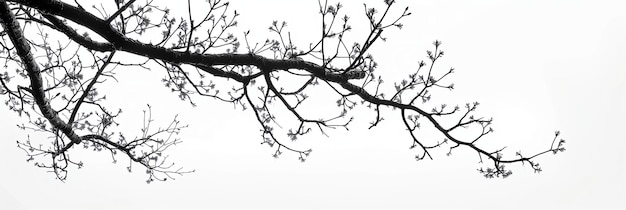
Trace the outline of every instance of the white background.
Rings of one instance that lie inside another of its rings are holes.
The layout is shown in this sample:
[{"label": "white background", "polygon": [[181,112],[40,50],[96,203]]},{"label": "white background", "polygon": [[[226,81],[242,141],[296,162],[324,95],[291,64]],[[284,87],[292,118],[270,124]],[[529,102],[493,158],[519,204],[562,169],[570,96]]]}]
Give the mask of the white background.
[{"label": "white background", "polygon": [[[537,158],[545,171],[537,175],[528,167],[513,165],[514,174],[509,178],[487,180],[475,171],[480,165],[476,154],[459,149],[448,158],[446,148],[434,151],[435,159],[417,162],[412,158],[417,152],[409,149],[411,139],[400,125],[398,113],[386,109],[387,119],[378,128],[366,130],[367,123],[373,119],[372,113],[361,109],[349,132],[333,131],[330,137],[312,136],[293,145],[299,148],[314,148],[306,163],[300,163],[292,153],[277,159],[272,158],[273,149],[262,145],[258,126],[251,111],[243,111],[213,100],[196,98],[198,108],[181,101],[159,82],[164,70],[120,69],[117,83],[104,84],[110,102],[125,110],[120,125],[131,136],[140,129],[142,111],[149,102],[160,123],[165,124],[177,113],[182,121],[191,125],[179,136],[185,141],[168,152],[178,165],[196,169],[195,173],[168,182],[147,184],[142,170],[129,174],[123,161],[113,165],[107,154],[76,150],[75,157],[85,162],[85,168],[71,171],[65,184],[53,179],[53,175],[26,163],[24,153],[16,147],[15,141],[25,139],[29,133],[16,129],[15,124],[24,122],[4,107],[0,115],[2,130],[0,141],[0,209],[350,209],[624,209],[626,194],[625,144],[622,130],[626,116],[626,24],[626,4],[618,1],[451,1],[398,1],[396,15],[406,6],[414,13],[403,21],[405,29],[386,31],[387,42],[378,42],[372,52],[379,63],[378,74],[387,77],[388,85],[413,71],[434,39],[442,40],[446,53],[439,67],[442,71],[451,66],[457,70],[453,77],[455,92],[441,91],[441,97],[455,103],[481,101],[480,114],[494,117],[495,133],[486,137],[481,145],[491,149],[509,145],[505,152],[521,151],[527,154],[548,148],[555,130],[561,130],[568,151],[555,156],[550,154]],[[250,29],[257,42],[265,40],[272,20],[286,20],[294,38],[305,44],[314,40],[319,31],[316,1],[274,1],[234,1],[231,6],[242,14],[239,20],[241,30]],[[364,34],[356,34],[366,26],[361,1],[343,2],[352,19],[355,41],[363,40]],[[384,6],[382,1],[367,1],[372,5]]]}]

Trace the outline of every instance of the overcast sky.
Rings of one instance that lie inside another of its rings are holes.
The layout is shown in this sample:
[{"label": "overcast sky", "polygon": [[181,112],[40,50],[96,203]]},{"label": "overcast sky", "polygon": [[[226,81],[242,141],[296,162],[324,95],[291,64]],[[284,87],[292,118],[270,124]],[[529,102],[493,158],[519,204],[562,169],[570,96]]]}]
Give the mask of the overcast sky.
[{"label": "overcast sky", "polygon": [[[17,129],[15,124],[23,122],[3,104],[1,112],[0,160],[4,160],[0,175],[0,207],[6,209],[358,209],[625,209],[626,143],[622,134],[626,112],[626,3],[619,1],[461,1],[416,1],[398,0],[396,13],[408,6],[413,14],[405,19],[403,29],[386,31],[387,42],[378,42],[371,51],[379,63],[378,74],[390,78],[387,85],[414,70],[435,39],[441,40],[446,54],[440,64],[441,71],[453,66],[457,70],[452,79],[456,90],[441,92],[442,98],[455,103],[481,101],[480,114],[493,117],[495,133],[486,137],[480,145],[489,148],[507,146],[508,155],[520,150],[527,154],[548,148],[555,130],[560,130],[566,142],[567,151],[558,155],[545,155],[537,159],[545,171],[537,175],[528,167],[513,165],[514,174],[510,178],[486,180],[475,170],[481,166],[477,154],[459,149],[448,158],[445,148],[434,152],[434,160],[415,161],[410,138],[399,122],[398,113],[386,109],[387,120],[372,130],[365,128],[375,115],[362,109],[350,131],[333,131],[331,137],[315,136],[295,142],[294,147],[314,150],[305,163],[300,163],[294,154],[286,154],[277,160],[272,157],[273,149],[261,144],[259,126],[250,110],[233,109],[232,105],[197,97],[195,108],[180,100],[160,83],[162,69],[149,71],[124,69],[118,72],[118,82],[102,84],[110,102],[124,110],[120,127],[136,133],[141,125],[141,112],[149,102],[159,122],[164,125],[175,115],[190,126],[179,135],[185,141],[168,152],[177,164],[197,171],[172,181],[146,184],[144,172],[127,173],[125,160],[113,165],[108,154],[77,150],[75,156],[85,163],[84,169],[71,171],[65,184],[56,180],[53,175],[26,162],[26,155],[16,147],[15,140],[26,140],[28,133]],[[313,42],[319,32],[316,0],[286,1],[267,1],[233,1],[231,6],[240,13],[240,30],[251,29],[253,38],[263,42],[268,35],[267,29],[273,20],[286,20],[293,38],[302,44]],[[350,14],[355,33],[366,28],[361,1],[342,2]],[[353,34],[355,41],[363,40],[364,34]],[[382,7],[382,1],[366,1]],[[157,4],[175,2],[156,0]],[[137,82],[138,75],[147,80]]]}]

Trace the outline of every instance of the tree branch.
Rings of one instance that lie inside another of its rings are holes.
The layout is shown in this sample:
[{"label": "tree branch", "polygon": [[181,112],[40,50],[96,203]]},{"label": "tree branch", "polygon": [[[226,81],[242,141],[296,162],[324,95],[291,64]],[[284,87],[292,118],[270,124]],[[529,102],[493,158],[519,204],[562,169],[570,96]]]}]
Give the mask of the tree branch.
[{"label": "tree branch", "polygon": [[8,5],[5,1],[0,1],[0,19],[2,20],[2,24],[14,45],[27,73],[30,80],[31,93],[43,116],[56,128],[60,130],[74,143],[80,143],[81,139],[73,130],[70,125],[69,125],[59,118],[55,110],[53,110],[45,96],[42,79],[40,73],[40,69],[30,51],[30,47],[22,31],[20,26]]}]

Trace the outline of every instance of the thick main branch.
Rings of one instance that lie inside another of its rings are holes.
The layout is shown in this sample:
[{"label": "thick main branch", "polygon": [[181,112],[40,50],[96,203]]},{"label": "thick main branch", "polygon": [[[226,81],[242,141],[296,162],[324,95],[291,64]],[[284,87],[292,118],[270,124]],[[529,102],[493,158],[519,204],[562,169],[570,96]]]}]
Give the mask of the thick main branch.
[{"label": "thick main branch", "polygon": [[[337,82],[345,81],[352,78],[348,75],[334,74],[327,72],[324,67],[308,61],[287,59],[269,59],[258,55],[248,54],[232,54],[228,53],[220,54],[205,54],[186,52],[181,52],[154,45],[142,43],[136,40],[128,38],[114,28],[104,20],[93,15],[86,11],[69,4],[55,0],[10,0],[14,2],[37,9],[43,13],[60,16],[90,29],[108,41],[115,49],[135,54],[176,63],[180,63],[195,64],[203,66],[226,65],[251,65],[266,69],[300,69],[305,70],[318,77],[328,81]],[[89,49],[101,51],[112,51],[106,44],[99,44],[95,42],[84,46],[88,47],[95,46]],[[79,42],[94,42],[91,40],[77,38],[74,33],[68,36]],[[237,79],[238,76],[226,73],[221,73],[232,79]],[[56,25],[62,24],[57,21],[51,21]]]},{"label": "thick main branch", "polygon": [[29,44],[22,31],[20,25],[5,1],[0,1],[0,18],[5,31],[9,36],[22,62],[30,80],[30,92],[42,114],[53,126],[61,131],[74,143],[80,143],[81,139],[73,130],[70,125],[64,122],[57,114],[55,110],[53,110],[45,96],[42,78],[40,74],[40,69],[31,52]]}]

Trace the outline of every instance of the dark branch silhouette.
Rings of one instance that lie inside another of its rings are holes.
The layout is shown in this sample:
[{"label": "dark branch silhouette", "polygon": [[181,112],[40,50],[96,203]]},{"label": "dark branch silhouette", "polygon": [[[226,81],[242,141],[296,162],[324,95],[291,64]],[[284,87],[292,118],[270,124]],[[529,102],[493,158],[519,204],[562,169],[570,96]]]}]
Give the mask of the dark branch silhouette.
[{"label": "dark branch silhouette", "polygon": [[[107,98],[96,90],[98,86],[114,78],[114,70],[126,68],[143,68],[147,65],[158,65],[166,75],[162,82],[182,99],[195,106],[192,96],[208,97],[236,105],[244,109],[251,109],[261,128],[262,143],[275,147],[274,157],[278,157],[285,151],[297,153],[301,161],[305,161],[312,149],[297,149],[283,139],[294,140],[315,130],[326,136],[326,129],[345,128],[353,121],[352,111],[355,106],[362,105],[371,108],[376,115],[369,128],[379,125],[383,120],[380,110],[385,107],[397,110],[401,120],[412,141],[411,148],[419,149],[416,159],[433,158],[430,151],[438,147],[448,147],[450,155],[455,148],[464,147],[476,152],[481,162],[491,166],[478,171],[486,177],[506,177],[513,173],[504,166],[514,162],[527,163],[537,172],[542,170],[534,160],[539,155],[564,151],[563,142],[557,131],[549,148],[529,156],[517,152],[514,157],[504,158],[503,149],[489,151],[477,146],[476,142],[491,132],[492,119],[474,116],[479,102],[468,103],[463,106],[433,105],[431,92],[436,89],[453,89],[455,85],[443,81],[454,73],[454,67],[440,73],[434,67],[444,54],[440,41],[435,41],[433,50],[427,51],[427,62],[421,61],[407,78],[394,84],[395,92],[383,93],[383,75],[378,74],[378,66],[369,50],[379,40],[387,39],[384,32],[402,28],[401,20],[411,14],[407,7],[399,13],[392,12],[397,2],[390,0],[379,3],[384,12],[364,4],[364,15],[370,31],[361,42],[350,43],[343,37],[352,30],[347,16],[340,13],[343,6],[339,3],[331,5],[326,1],[319,0],[320,36],[307,47],[295,46],[284,22],[274,21],[269,28],[274,36],[261,43],[252,44],[248,40],[250,30],[243,33],[243,43],[231,32],[237,25],[238,12],[230,10],[229,3],[218,0],[199,2],[187,1],[187,13],[179,18],[171,17],[170,10],[151,1],[139,2],[118,0],[87,9],[77,2],[68,3],[55,0],[1,0],[2,39],[0,55],[6,68],[13,67],[18,69],[15,73],[3,72],[0,76],[0,94],[6,96],[9,109],[28,119],[29,125],[19,125],[21,129],[50,133],[51,141],[43,139],[18,141],[18,145],[37,166],[51,169],[61,181],[66,179],[69,165],[81,167],[83,163],[70,158],[71,149],[79,145],[99,151],[109,151],[115,163],[117,152],[127,156],[130,162],[129,172],[133,163],[138,163],[147,169],[148,181],[172,179],[174,174],[182,175],[191,171],[173,167],[163,152],[181,141],[175,137],[183,127],[176,118],[165,128],[153,129],[151,108],[145,111],[141,133],[131,140],[118,128],[115,119],[122,111],[113,111],[102,103]],[[335,115],[328,117],[313,116],[300,106],[312,100],[324,101],[324,98],[314,99],[308,95],[322,86],[328,87],[335,93],[337,109]],[[417,136],[423,124],[430,125],[446,138],[438,141]],[[289,126],[280,124],[275,114],[282,111],[291,115],[299,122]],[[130,63],[116,55],[118,51],[142,56],[146,60],[136,63]],[[454,132],[463,129],[476,132],[476,136],[461,136]],[[203,4],[204,14],[191,13],[195,4]],[[240,53],[240,44],[245,44],[245,51]],[[225,84],[233,84],[232,88],[224,89]]]}]

